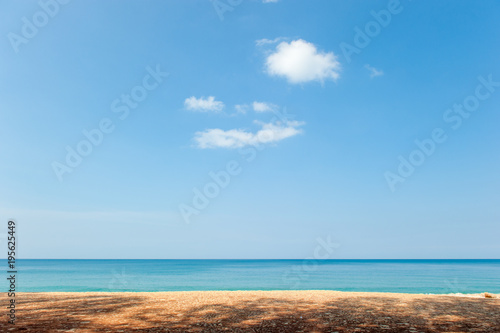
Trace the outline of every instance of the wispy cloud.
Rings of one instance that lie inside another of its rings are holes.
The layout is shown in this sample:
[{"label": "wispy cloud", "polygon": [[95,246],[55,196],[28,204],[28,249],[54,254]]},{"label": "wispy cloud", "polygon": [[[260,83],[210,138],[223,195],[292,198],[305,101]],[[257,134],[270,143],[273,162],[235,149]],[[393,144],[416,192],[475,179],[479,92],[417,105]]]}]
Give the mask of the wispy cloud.
[{"label": "wispy cloud", "polygon": [[234,107],[238,114],[246,114],[248,110],[252,109],[254,111],[258,113],[268,112],[272,112],[278,108],[278,105],[266,102],[262,102],[254,101],[254,102],[249,105],[250,104],[238,104],[234,106]]},{"label": "wispy cloud", "polygon": [[265,38],[257,40],[255,42],[257,46],[263,46],[271,44],[275,44],[285,39],[284,37],[278,37],[272,40],[270,39]]},{"label": "wispy cloud", "polygon": [[224,103],[220,101],[216,101],[214,96],[210,96],[207,98],[202,97],[198,98],[193,96],[188,98],[184,101],[185,108],[188,110],[202,112],[210,112],[208,111],[216,112],[220,112],[225,107]]},{"label": "wispy cloud", "polygon": [[248,112],[249,106],[250,105],[244,104],[237,104],[239,105],[235,105],[235,111],[236,109],[237,113],[242,114],[246,114],[247,110]]},{"label": "wispy cloud", "polygon": [[226,130],[218,129],[208,129],[204,131],[195,133],[194,141],[196,142],[197,147],[204,149],[211,148],[224,148],[233,149],[251,145],[275,143],[287,138],[300,134],[303,130],[297,128],[305,124],[302,122],[294,121],[263,123],[255,121],[261,126],[261,129],[254,133],[239,129]]},{"label": "wispy cloud", "polygon": [[367,63],[364,67],[370,72],[370,78],[374,78],[375,77],[384,75],[384,72],[381,70],[375,69],[377,68],[372,67],[368,64]]},{"label": "wispy cloud", "polygon": [[337,59],[336,55],[332,52],[325,53],[318,50],[315,45],[304,40],[300,39],[288,43],[282,41],[276,48],[275,52],[270,54],[266,60],[266,65],[267,73],[274,76],[281,76],[286,78],[289,82],[294,84],[314,81],[337,80],[340,76],[339,74],[341,66]]},{"label": "wispy cloud", "polygon": [[254,101],[252,105],[254,111],[257,112],[269,112],[275,110],[278,106],[274,104],[264,102],[260,102]]},{"label": "wispy cloud", "polygon": [[262,0],[263,3],[275,3],[279,1],[280,0]]}]

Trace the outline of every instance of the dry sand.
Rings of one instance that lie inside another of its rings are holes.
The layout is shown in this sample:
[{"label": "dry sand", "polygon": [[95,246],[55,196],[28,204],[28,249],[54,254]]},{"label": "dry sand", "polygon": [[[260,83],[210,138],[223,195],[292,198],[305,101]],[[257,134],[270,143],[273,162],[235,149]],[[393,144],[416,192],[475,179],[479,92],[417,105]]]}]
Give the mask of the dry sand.
[{"label": "dry sand", "polygon": [[[8,324],[6,314],[0,322],[0,332],[199,332],[434,332],[500,332],[500,298],[494,294],[493,298],[432,295],[420,295],[385,293],[360,293],[325,291],[211,291],[207,292],[113,293],[17,293],[17,322],[15,327]],[[4,292],[1,297],[1,304],[7,305],[7,296]]]}]

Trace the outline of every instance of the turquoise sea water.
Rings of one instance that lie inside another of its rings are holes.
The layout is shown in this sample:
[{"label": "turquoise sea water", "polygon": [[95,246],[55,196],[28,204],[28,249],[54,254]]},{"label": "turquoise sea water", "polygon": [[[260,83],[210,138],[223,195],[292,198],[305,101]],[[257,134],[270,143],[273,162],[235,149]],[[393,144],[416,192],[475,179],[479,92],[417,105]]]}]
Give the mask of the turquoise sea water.
[{"label": "turquoise sea water", "polygon": [[[325,260],[321,261],[289,260],[30,260],[17,260],[17,290],[29,292],[56,291],[181,291],[204,290],[265,290],[314,289],[323,290],[422,293],[446,294],[451,293],[474,293],[485,292],[500,293],[500,260]],[[8,289],[7,280],[3,277],[2,281],[4,292]],[[3,260],[4,273],[7,277],[7,261]]]}]

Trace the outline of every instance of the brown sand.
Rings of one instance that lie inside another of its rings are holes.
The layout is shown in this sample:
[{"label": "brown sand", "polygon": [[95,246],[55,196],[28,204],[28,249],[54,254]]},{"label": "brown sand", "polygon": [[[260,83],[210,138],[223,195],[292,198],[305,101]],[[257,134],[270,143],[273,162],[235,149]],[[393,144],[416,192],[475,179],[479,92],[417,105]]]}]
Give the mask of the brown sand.
[{"label": "brown sand", "polygon": [[[500,332],[500,298],[494,294],[493,298],[383,293],[352,293],[329,291],[215,291],[209,292],[114,293],[17,293],[17,322],[15,326],[8,324],[6,314],[0,321],[0,332],[214,332],[426,332]],[[1,304],[6,305],[8,301],[4,292],[0,298]]]}]

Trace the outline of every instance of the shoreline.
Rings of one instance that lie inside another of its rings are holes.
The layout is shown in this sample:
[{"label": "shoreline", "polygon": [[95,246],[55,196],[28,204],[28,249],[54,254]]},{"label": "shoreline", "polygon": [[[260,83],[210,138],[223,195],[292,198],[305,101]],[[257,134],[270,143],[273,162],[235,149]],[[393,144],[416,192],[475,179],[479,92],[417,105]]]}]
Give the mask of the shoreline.
[{"label": "shoreline", "polygon": [[[496,294],[494,298],[476,297],[459,297],[453,295],[406,294],[371,292],[350,292],[314,290],[288,291],[183,291],[165,292],[24,292],[16,294],[17,319],[16,326],[25,328],[29,332],[130,332],[312,332],[495,332],[500,325],[500,297]],[[7,321],[0,321],[0,331],[8,331]],[[0,299],[3,304],[7,299],[4,293]]]},{"label": "shoreline", "polygon": [[448,293],[444,294],[432,293],[402,293],[394,292],[372,291],[344,291],[324,289],[294,290],[282,290],[278,289],[274,290],[257,290],[200,290],[178,291],[27,291],[18,291],[17,294],[69,294],[73,293],[78,294],[144,294],[171,293],[201,293],[222,292],[226,292],[230,293],[234,292],[238,293],[253,292],[330,292],[352,294],[383,294],[406,295],[419,295],[440,296],[463,297],[486,298],[500,298],[500,293],[480,292],[482,293]]}]

